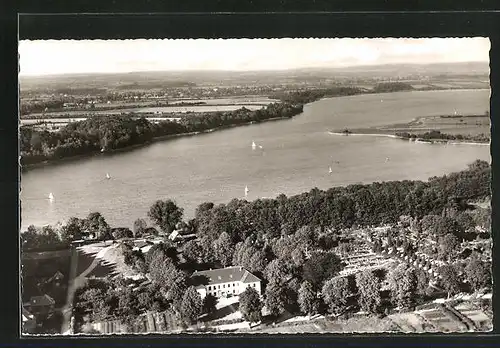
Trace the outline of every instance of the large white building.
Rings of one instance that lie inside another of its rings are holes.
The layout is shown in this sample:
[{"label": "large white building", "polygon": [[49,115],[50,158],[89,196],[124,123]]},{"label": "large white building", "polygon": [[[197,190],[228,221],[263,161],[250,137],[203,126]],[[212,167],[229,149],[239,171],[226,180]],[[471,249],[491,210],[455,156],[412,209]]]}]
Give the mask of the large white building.
[{"label": "large white building", "polygon": [[204,271],[194,272],[192,276],[192,280],[196,285],[196,289],[202,298],[210,294],[218,298],[221,297],[235,296],[241,294],[247,287],[251,287],[255,289],[260,296],[261,292],[261,279],[251,273],[244,268],[239,266],[234,266],[221,269],[217,269]]}]

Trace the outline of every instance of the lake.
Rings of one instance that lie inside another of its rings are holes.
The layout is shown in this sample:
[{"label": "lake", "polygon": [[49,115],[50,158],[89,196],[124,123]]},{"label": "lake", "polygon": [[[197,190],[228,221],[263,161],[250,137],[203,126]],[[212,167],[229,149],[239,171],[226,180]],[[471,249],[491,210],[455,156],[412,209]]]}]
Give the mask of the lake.
[{"label": "lake", "polygon": [[[490,146],[423,144],[383,137],[331,135],[329,131],[335,129],[368,127],[409,121],[416,117],[460,113],[466,114],[483,113],[489,109],[489,90],[455,90],[451,91],[424,91],[363,95],[325,99],[306,105],[303,113],[291,119],[244,126],[188,137],[175,138],[125,152],[101,155],[33,169],[22,175],[22,230],[31,224],[40,225],[62,222],[72,216],[85,217],[89,212],[100,211],[112,226],[131,226],[136,218],[144,217],[155,200],[171,198],[184,208],[187,217],[193,217],[195,207],[206,201],[223,203],[235,198],[244,198],[245,185],[249,187],[248,200],[276,196],[281,193],[292,195],[307,191],[315,187],[322,189],[361,182],[413,179],[425,180],[429,177],[461,170],[476,159],[490,161]],[[47,198],[51,191],[55,198],[51,203]],[[252,141],[261,146],[252,150]],[[111,179],[105,180],[106,173],[111,174]]]}]

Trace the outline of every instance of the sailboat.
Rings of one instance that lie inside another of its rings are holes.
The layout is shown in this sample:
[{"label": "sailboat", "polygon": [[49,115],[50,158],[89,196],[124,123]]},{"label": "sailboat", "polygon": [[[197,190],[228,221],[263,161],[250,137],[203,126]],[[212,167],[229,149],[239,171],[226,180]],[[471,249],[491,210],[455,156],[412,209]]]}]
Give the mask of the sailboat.
[{"label": "sailboat", "polygon": [[245,186],[245,196],[247,196],[249,191],[248,186]]},{"label": "sailboat", "polygon": [[54,200],[54,196],[52,192],[50,192],[48,196],[48,198],[51,202],[52,201]]},{"label": "sailboat", "polygon": [[107,174],[106,172],[106,179],[110,179],[111,177],[108,172]]},{"label": "sailboat", "polygon": [[333,172],[331,167],[329,167],[329,173],[331,174]]},{"label": "sailboat", "polygon": [[386,157],[385,161],[386,163],[391,159],[389,157]]},{"label": "sailboat", "polygon": [[253,140],[252,143],[252,149],[254,149],[255,150],[257,146],[255,142]]},{"label": "sailboat", "polygon": [[263,149],[263,146],[261,145],[258,146],[260,147],[258,148]]}]

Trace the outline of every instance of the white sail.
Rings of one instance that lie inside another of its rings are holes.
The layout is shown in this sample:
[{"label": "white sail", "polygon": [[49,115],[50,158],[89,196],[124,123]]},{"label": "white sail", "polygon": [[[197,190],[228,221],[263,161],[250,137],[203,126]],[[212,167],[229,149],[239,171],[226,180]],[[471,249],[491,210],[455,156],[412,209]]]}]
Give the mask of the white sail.
[{"label": "white sail", "polygon": [[247,196],[249,191],[248,186],[246,186],[245,189],[245,196]]},{"label": "white sail", "polygon": [[259,148],[262,149],[263,149],[263,146],[259,145]]},{"label": "white sail", "polygon": [[329,173],[332,173],[332,169],[333,168],[329,167]]},{"label": "white sail", "polygon": [[49,200],[52,200],[50,201],[54,200],[54,196],[52,192],[50,192],[48,196]]},{"label": "white sail", "polygon": [[255,142],[253,140],[252,145],[252,149],[256,149],[257,146]]},{"label": "white sail", "polygon": [[110,179],[111,178],[109,174],[110,173],[106,173],[106,179]]}]

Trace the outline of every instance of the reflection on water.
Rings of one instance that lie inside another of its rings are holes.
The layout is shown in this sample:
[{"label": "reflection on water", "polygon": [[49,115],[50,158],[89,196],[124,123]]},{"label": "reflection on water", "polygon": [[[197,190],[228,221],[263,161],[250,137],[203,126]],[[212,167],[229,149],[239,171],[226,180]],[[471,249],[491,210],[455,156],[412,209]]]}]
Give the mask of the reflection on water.
[{"label": "reflection on water", "polygon": [[[303,114],[292,119],[246,126],[190,137],[174,139],[110,156],[104,155],[32,170],[22,175],[22,225],[55,223],[73,216],[83,217],[92,211],[100,211],[110,224],[116,226],[131,226],[136,218],[145,217],[148,209],[156,199],[172,198],[184,208],[187,216],[191,218],[197,205],[206,201],[223,203],[235,198],[245,199],[245,187],[248,186],[248,200],[266,197],[274,197],[281,193],[293,195],[315,188],[327,189],[333,186],[389,180],[418,179],[424,180],[430,177],[464,169],[467,164],[477,159],[490,160],[489,146],[451,146],[423,144],[390,138],[361,136],[357,137],[332,135],[328,132],[335,128],[368,126],[407,121],[419,116],[443,114],[449,109],[466,113],[483,112],[488,105],[489,91],[476,91],[462,92],[439,92],[397,93],[384,96],[384,103],[375,95],[369,95],[323,100],[306,106]],[[46,198],[49,192],[53,192],[55,199],[51,205]],[[252,140],[263,148],[251,149]],[[111,174],[111,179],[104,178],[107,172]]]}]

